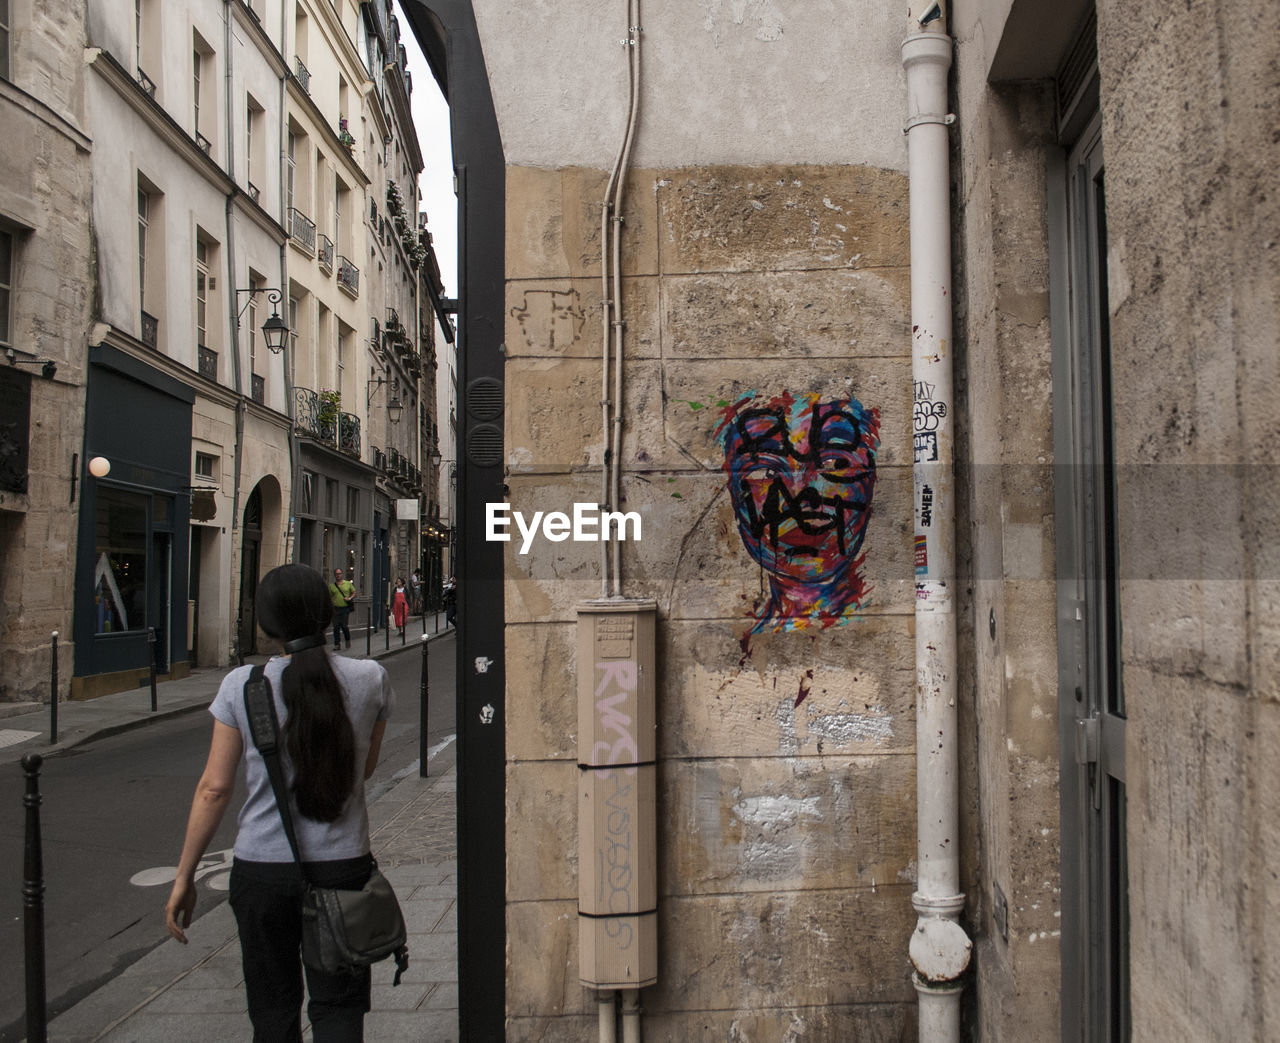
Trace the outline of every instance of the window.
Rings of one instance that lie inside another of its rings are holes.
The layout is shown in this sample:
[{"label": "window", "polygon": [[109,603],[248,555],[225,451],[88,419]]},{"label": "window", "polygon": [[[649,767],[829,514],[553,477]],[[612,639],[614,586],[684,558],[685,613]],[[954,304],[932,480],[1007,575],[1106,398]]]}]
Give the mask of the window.
[{"label": "window", "polygon": [[213,480],[218,480],[217,468],[218,458],[212,454],[196,451],[195,458],[194,472],[196,476]]},{"label": "window", "polygon": [[96,633],[101,634],[143,630],[146,626],[146,586],[148,497],[100,485],[97,489],[95,519],[95,582],[93,594],[96,611]]},{"label": "window", "polygon": [[288,321],[290,332],[290,358],[296,361],[297,357],[297,345],[299,333],[299,315],[298,298],[290,296],[288,302]]},{"label": "window", "polygon": [[249,372],[252,374],[256,372],[256,344],[258,324],[257,319],[257,309],[256,298],[252,296],[247,310],[248,320],[248,338]]},{"label": "window", "polygon": [[146,288],[147,254],[150,208],[149,196],[143,187],[139,186],[137,194],[138,220],[139,293],[141,310],[145,311],[147,303]]},{"label": "window", "polygon": [[339,481],[332,479],[326,479],[326,512],[329,517],[337,518],[338,514],[338,505]]},{"label": "window", "polygon": [[301,509],[305,514],[315,514],[314,499],[316,476],[313,472],[303,471],[302,475],[301,504]]},{"label": "window", "polygon": [[292,210],[295,205],[294,201],[297,171],[296,166],[296,152],[297,142],[296,135],[290,130],[287,134],[287,159],[285,191],[286,195],[285,204],[286,211]]},{"label": "window", "polygon": [[199,49],[193,49],[193,88],[194,114],[193,126],[195,134],[199,137],[201,130],[200,115],[203,56]]},{"label": "window", "polygon": [[10,79],[10,58],[9,54],[10,32],[10,9],[9,0],[0,0],[0,78]]},{"label": "window", "polygon": [[353,487],[348,487],[347,492],[347,521],[352,524],[358,523],[360,519],[360,489]]},{"label": "window", "polygon": [[197,34],[193,34],[192,62],[193,108],[193,133],[199,145],[206,154],[212,155],[212,141],[216,136],[217,124],[216,93],[216,65],[214,51]]},{"label": "window", "polygon": [[265,110],[250,94],[246,99],[245,128],[245,175],[250,196],[257,202],[263,182],[266,162],[265,147]]},{"label": "window", "polygon": [[207,315],[209,283],[209,250],[205,241],[197,239],[196,248],[196,311],[197,343],[198,347],[208,347]]},{"label": "window", "polygon": [[0,346],[9,347],[12,343],[11,320],[11,309],[14,268],[14,237],[11,232],[0,229]]}]

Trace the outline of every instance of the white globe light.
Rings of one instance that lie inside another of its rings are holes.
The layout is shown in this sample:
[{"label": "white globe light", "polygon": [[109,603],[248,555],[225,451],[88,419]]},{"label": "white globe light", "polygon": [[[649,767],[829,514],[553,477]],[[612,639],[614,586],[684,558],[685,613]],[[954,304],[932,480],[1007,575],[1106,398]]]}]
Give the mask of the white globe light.
[{"label": "white globe light", "polygon": [[97,478],[101,478],[107,475],[110,470],[110,462],[106,457],[98,456],[93,458],[89,461],[88,468],[91,474]]}]

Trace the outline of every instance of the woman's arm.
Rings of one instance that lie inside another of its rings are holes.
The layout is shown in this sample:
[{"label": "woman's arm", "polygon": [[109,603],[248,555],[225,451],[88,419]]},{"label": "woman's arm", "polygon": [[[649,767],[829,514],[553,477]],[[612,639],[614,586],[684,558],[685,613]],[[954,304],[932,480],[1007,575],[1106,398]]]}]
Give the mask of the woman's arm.
[{"label": "woman's arm", "polygon": [[240,731],[215,719],[209,755],[204,772],[196,788],[174,886],[165,908],[166,925],[172,937],[185,944],[187,940],[183,928],[189,926],[196,899],[195,874],[198,865],[220,824],[234,791],[237,768],[244,747]]},{"label": "woman's arm", "polygon": [[386,727],[386,720],[377,720],[374,725],[371,735],[369,749],[364,772],[364,777],[366,781],[371,777],[378,763],[381,746]]}]

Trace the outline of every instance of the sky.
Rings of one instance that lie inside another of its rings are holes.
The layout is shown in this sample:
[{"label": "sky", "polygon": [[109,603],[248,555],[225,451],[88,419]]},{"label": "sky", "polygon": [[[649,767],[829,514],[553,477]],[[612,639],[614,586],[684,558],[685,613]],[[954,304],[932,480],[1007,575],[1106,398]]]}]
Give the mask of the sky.
[{"label": "sky", "polygon": [[400,10],[399,15],[402,28],[401,41],[406,47],[413,86],[411,105],[415,125],[424,160],[424,171],[420,179],[422,207],[427,212],[428,222],[447,295],[454,298],[458,296],[457,260],[457,200],[453,186],[453,170],[448,108],[404,15]]}]

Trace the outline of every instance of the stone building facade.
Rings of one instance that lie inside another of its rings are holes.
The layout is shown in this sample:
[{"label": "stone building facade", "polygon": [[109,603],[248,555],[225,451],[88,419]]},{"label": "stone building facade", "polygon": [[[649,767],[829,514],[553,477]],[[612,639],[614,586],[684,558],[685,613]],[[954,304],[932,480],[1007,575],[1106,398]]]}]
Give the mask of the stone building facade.
[{"label": "stone building facade", "polygon": [[81,3],[9,3],[0,43],[0,135],[9,144],[0,155],[0,549],[0,646],[5,650],[6,667],[0,680],[0,702],[49,698],[53,633],[59,634],[59,689],[65,698],[70,678],[72,580],[65,563],[75,555],[77,539],[74,506],[79,500],[78,473],[83,430],[86,339],[92,300],[90,226],[86,204],[90,189],[89,137],[84,102],[84,71],[80,59],[85,17]]},{"label": "stone building facade", "polygon": [[[934,1001],[958,994],[962,1032],[980,1039],[1266,1038],[1276,1033],[1275,963],[1265,942],[1280,896],[1269,867],[1275,844],[1275,518],[1273,492],[1277,339],[1277,8],[1217,0],[1171,8],[1150,2],[913,4],[910,20],[878,4],[680,3],[527,5],[412,5],[473,13],[505,159],[502,495],[527,518],[613,497],[603,473],[620,452],[618,509],[638,514],[645,533],[612,563],[596,544],[538,538],[501,546],[504,693],[474,715],[503,729],[505,892],[505,1037],[593,1039],[613,986],[589,989],[585,881],[651,871],[653,898],[657,950],[617,973],[641,976],[645,1039],[932,1039]],[[636,780],[653,771],[656,850],[593,847],[578,700],[598,679],[579,636],[584,605],[614,592],[655,604],[653,760],[622,758]],[[920,377],[918,301],[915,208],[945,222],[952,277],[945,306],[954,331],[925,362],[952,361],[954,391]],[[934,586],[934,533],[954,526],[954,676],[942,677],[916,643]],[[923,902],[921,838],[934,829],[934,754],[949,762],[958,820],[944,838],[961,893]],[[903,42],[923,34],[947,70],[941,110],[909,112]],[[922,199],[907,143],[917,126],[949,127],[950,192]],[[956,729],[933,737],[916,726],[946,688]],[[952,450],[954,511],[920,472]],[[459,659],[463,711],[493,665]],[[619,321],[626,356],[618,386],[601,375]],[[620,217],[620,297],[600,268]],[[631,53],[639,56],[635,138],[625,147]],[[460,721],[461,810],[484,780],[468,778],[468,736]],[[627,159],[619,211],[607,210],[614,159]],[[485,588],[463,603],[462,633],[480,622]],[[460,430],[464,485],[483,474]],[[475,997],[462,953],[464,1026]],[[621,441],[611,450],[609,400],[620,412]],[[461,371],[460,412],[475,391]]]}]

